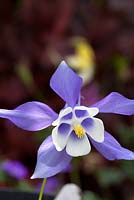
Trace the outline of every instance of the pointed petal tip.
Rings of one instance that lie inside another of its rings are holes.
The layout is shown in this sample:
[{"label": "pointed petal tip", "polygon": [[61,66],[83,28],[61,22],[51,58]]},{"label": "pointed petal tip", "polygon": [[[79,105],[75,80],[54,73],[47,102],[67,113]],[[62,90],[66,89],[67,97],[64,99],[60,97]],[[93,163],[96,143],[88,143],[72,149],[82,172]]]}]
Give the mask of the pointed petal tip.
[{"label": "pointed petal tip", "polygon": [[35,101],[30,101],[32,102],[29,102],[22,104],[16,108],[12,110],[0,109],[0,116],[1,118],[5,118],[11,121],[17,126],[25,130],[32,131],[36,131],[41,130],[50,126],[57,117],[57,114],[47,105],[43,103]]},{"label": "pointed petal tip", "polygon": [[96,107],[99,108],[100,113],[112,113],[126,115],[134,115],[134,101],[133,99],[129,99],[119,93],[115,92],[111,92],[111,93],[98,102],[93,105],[92,106],[92,107]]},{"label": "pointed petal tip", "polygon": [[67,65],[66,61],[64,60],[63,60],[58,64],[61,65]]},{"label": "pointed petal tip", "polygon": [[69,106],[74,107],[79,97],[81,88],[82,86],[82,78],[77,75],[67,64],[65,61],[62,61],[58,66],[56,70],[52,76],[50,80],[50,86],[53,90],[54,91],[66,102]]},{"label": "pointed petal tip", "polygon": [[31,179],[35,179],[36,177],[35,178],[34,174],[29,178]]},{"label": "pointed petal tip", "polygon": [[34,173],[33,174],[31,178],[31,179],[40,178],[47,178],[55,175],[59,173],[64,169],[65,169],[70,162],[72,158],[68,155],[66,153],[63,149],[63,151],[59,152],[56,150],[52,140],[52,135],[45,139],[45,140],[41,145],[38,151],[37,162]]},{"label": "pointed petal tip", "polygon": [[[34,179],[41,179],[42,178],[43,179],[47,177],[41,176],[39,176],[34,173],[34,174],[29,178],[33,180]],[[50,176],[48,177],[47,178],[52,177]]]},{"label": "pointed petal tip", "polygon": [[134,151],[133,151],[129,153],[129,157],[130,159],[128,160],[134,160]]}]

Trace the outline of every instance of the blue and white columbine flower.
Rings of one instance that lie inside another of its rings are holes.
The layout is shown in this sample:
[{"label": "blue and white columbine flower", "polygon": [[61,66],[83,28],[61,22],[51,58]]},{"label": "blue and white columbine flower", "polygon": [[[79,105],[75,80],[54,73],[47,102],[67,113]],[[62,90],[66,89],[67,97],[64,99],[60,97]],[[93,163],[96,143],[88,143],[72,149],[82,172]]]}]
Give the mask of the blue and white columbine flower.
[{"label": "blue and white columbine flower", "polygon": [[80,92],[82,85],[82,79],[68,67],[66,63],[62,62],[57,69],[53,75],[50,81],[50,85],[53,90],[65,101],[65,107],[61,110],[59,114],[55,113],[50,107],[45,104],[36,101],[30,102],[23,104],[12,110],[0,109],[0,117],[9,119],[10,120],[19,127],[31,131],[37,131],[45,128],[52,125],[55,126],[52,132],[52,135],[47,138],[41,145],[38,151],[37,164],[32,178],[46,178],[54,175],[58,173],[67,167],[73,157],[85,155],[89,153],[91,149],[90,143],[106,158],[110,160],[118,159],[133,160],[134,158],[134,153],[128,149],[124,148],[116,141],[114,137],[104,130],[104,125],[102,121],[95,116],[99,113],[112,113],[126,115],[134,115],[134,101],[126,98],[118,93],[113,92],[103,99],[90,107],[87,107],[80,105]]}]

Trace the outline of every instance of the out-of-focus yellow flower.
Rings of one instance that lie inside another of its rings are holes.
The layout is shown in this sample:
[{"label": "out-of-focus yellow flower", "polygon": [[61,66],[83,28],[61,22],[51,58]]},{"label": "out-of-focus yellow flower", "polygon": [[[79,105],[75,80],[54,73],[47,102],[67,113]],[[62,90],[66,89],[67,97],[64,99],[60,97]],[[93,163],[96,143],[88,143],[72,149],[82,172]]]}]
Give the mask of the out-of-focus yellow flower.
[{"label": "out-of-focus yellow flower", "polygon": [[68,40],[67,45],[67,47],[65,44],[65,48],[70,48],[70,47],[74,49],[74,53],[70,54],[66,54],[66,53],[62,55],[62,51],[60,54],[60,50],[58,51],[57,49],[53,48],[49,49],[48,52],[49,57],[52,63],[53,62],[56,66],[61,60],[65,60],[68,64],[71,67],[83,78],[83,82],[84,84],[88,83],[93,79],[95,68],[95,57],[94,52],[92,48],[85,38],[81,37],[73,37],[72,39]]},{"label": "out-of-focus yellow flower", "polygon": [[87,42],[85,38],[79,37],[77,37],[72,39],[72,46],[74,46],[75,53],[73,54],[75,55],[66,56],[65,60],[66,60],[69,65],[75,70],[77,71],[79,75],[83,77],[84,83],[90,82],[92,79],[94,74],[95,62],[95,56],[92,48],[88,42]]}]

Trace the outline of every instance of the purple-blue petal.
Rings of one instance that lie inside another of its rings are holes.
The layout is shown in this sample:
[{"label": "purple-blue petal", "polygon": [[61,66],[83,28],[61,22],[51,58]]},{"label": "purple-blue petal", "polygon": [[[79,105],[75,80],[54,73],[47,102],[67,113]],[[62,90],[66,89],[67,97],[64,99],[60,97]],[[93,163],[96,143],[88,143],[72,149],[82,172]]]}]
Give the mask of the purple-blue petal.
[{"label": "purple-blue petal", "polygon": [[120,159],[129,160],[134,160],[134,152],[131,151],[121,146],[114,137],[107,132],[105,130],[104,142],[100,143],[94,141],[94,140],[90,138],[90,140],[95,148],[107,159],[110,160]]},{"label": "purple-blue petal", "polygon": [[68,120],[72,119],[73,114],[72,113],[71,111],[69,114],[68,112],[68,114],[63,116],[61,119],[62,120]]},{"label": "purple-blue petal", "polygon": [[2,166],[0,166],[3,171],[4,171],[9,175],[19,180],[26,178],[28,174],[28,170],[23,164],[18,161],[9,160],[5,160],[1,165]]},{"label": "purple-blue petal", "polygon": [[96,107],[99,108],[99,112],[106,113],[113,113],[125,115],[134,115],[134,100],[129,99],[120,94],[116,92],[113,92],[111,93],[107,96],[98,102],[93,105],[92,106],[92,107]]},{"label": "purple-blue petal", "polygon": [[14,124],[23,129],[31,131],[35,131],[43,129],[51,125],[54,120],[58,117],[57,113],[54,112],[50,107],[45,104],[38,102],[34,101],[32,102],[28,102],[19,106],[16,108],[12,110],[0,109],[0,116],[1,118],[5,118],[11,120]]},{"label": "purple-blue petal", "polygon": [[86,111],[88,110],[80,110],[76,109],[75,112],[76,117],[79,118],[89,116],[88,112]]},{"label": "purple-blue petal", "polygon": [[53,90],[68,104],[68,106],[74,107],[79,97],[80,92],[82,84],[82,78],[79,77],[76,73],[72,71],[64,61],[62,61],[53,75],[50,81],[50,85]]},{"label": "purple-blue petal", "polygon": [[50,135],[41,145],[38,151],[37,162],[35,170],[33,176],[31,177],[32,179],[37,178],[47,178],[53,176],[62,171],[67,167],[70,162],[72,158],[71,156],[67,155],[66,151],[65,150],[58,152],[55,147],[53,143],[52,138]]}]

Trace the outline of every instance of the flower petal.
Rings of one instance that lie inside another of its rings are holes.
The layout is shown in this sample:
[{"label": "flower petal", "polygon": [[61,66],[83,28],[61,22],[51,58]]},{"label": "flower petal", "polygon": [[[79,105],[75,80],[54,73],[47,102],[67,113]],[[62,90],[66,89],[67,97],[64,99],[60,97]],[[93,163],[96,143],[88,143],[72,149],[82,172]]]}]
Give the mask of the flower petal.
[{"label": "flower petal", "polygon": [[36,167],[34,173],[31,178],[33,179],[36,178],[47,178],[55,175],[60,172],[67,167],[70,162],[72,158],[71,156],[67,155],[65,151],[58,152],[55,148],[54,144],[53,143],[52,138],[50,135],[41,145],[38,151],[38,154]]},{"label": "flower petal", "polygon": [[50,85],[53,90],[68,104],[68,106],[74,107],[78,99],[80,92],[80,91],[82,84],[82,78],[81,78],[69,68],[67,64],[63,61],[62,61],[53,75],[50,81]]},{"label": "flower petal", "polygon": [[16,108],[12,110],[0,109],[0,117],[9,119],[10,120],[16,125],[21,128],[27,130],[31,131],[35,131],[40,130],[47,127],[51,125],[53,121],[57,118],[58,115],[48,106],[45,104],[38,102],[34,101],[32,102],[28,102],[19,106]]},{"label": "flower petal", "polygon": [[60,127],[55,127],[52,132],[52,136],[53,142],[57,150],[58,151],[62,151],[66,145],[69,135],[70,135],[71,127],[69,124],[63,123],[58,126]]},{"label": "flower petal", "polygon": [[69,137],[68,142],[67,140],[66,151],[68,155],[69,153],[69,155],[74,157],[81,156],[88,154],[90,152],[91,148],[89,141],[86,135],[85,134],[83,138],[78,138],[74,132],[74,130]]},{"label": "flower petal", "polygon": [[86,118],[86,120],[85,118],[81,124],[85,130],[88,135],[97,142],[103,142],[104,140],[104,126],[102,120],[95,118]]},{"label": "flower petal", "polygon": [[62,119],[62,123],[63,122],[67,120],[71,120],[72,118],[72,108],[71,107],[67,107],[67,108],[61,110],[58,117],[52,124],[53,126],[57,126],[60,122]]},{"label": "flower petal", "polygon": [[54,200],[81,200],[81,191],[79,187],[77,185],[73,184],[68,184],[64,185]]},{"label": "flower petal", "polygon": [[121,159],[128,160],[134,160],[134,152],[131,151],[121,146],[114,137],[107,132],[105,130],[105,137],[104,142],[100,143],[95,142],[94,140],[90,139],[95,148],[106,158],[109,160]]},{"label": "flower petal", "polygon": [[99,113],[99,109],[97,107],[93,107],[89,108],[85,106],[75,106],[74,110],[75,110],[76,117],[80,117],[80,114],[83,118],[85,114],[85,116],[86,116],[90,115],[88,116],[92,117],[98,114]]},{"label": "flower petal", "polygon": [[134,100],[131,100],[116,92],[113,92],[111,93],[107,96],[92,106],[94,107],[98,107],[100,112],[105,113],[113,113],[125,115],[134,115]]},{"label": "flower petal", "polygon": [[6,160],[2,162],[0,166],[0,170],[1,169],[4,171],[9,175],[19,180],[25,179],[27,177],[28,173],[28,169],[20,162],[16,160]]}]

